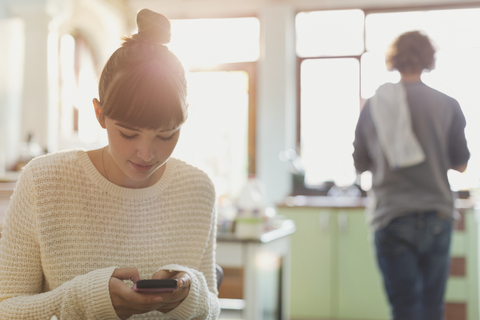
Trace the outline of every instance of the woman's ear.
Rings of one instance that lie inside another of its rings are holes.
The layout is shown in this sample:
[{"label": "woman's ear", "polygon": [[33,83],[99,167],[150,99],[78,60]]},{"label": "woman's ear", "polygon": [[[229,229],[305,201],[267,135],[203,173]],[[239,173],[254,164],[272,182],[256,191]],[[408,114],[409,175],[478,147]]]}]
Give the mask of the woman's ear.
[{"label": "woman's ear", "polygon": [[96,117],[101,127],[105,129],[105,118],[101,111],[101,105],[98,99],[94,98],[93,101],[94,108]]}]

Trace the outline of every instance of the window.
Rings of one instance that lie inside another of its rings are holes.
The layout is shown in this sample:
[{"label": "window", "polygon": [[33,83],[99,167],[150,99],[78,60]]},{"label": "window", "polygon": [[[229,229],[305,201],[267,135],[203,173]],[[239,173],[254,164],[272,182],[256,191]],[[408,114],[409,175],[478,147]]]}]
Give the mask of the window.
[{"label": "window", "polygon": [[363,32],[364,18],[364,14],[362,10],[354,10],[323,11],[309,12],[302,12],[297,15],[296,20],[296,34],[297,44],[296,49],[298,57],[308,57],[358,55],[362,54],[364,50]]},{"label": "window", "polygon": [[[300,63],[300,112],[301,116],[300,149],[306,172],[306,184],[318,185],[327,180],[332,180],[338,185],[350,185],[356,180],[351,154],[356,121],[363,102],[374,94],[378,86],[386,82],[397,82],[400,78],[399,72],[386,72],[384,55],[388,46],[395,37],[404,32],[414,30],[423,30],[433,40],[437,47],[436,69],[429,73],[424,73],[422,79],[426,84],[447,94],[458,100],[467,120],[466,134],[471,155],[467,171],[461,174],[451,170],[448,174],[453,191],[478,187],[480,176],[480,93],[476,88],[480,87],[480,25],[480,8],[465,9],[448,9],[397,12],[365,13],[361,10],[342,10],[299,13],[296,20],[297,34],[297,53]],[[324,22],[311,22],[322,18]],[[338,139],[335,148],[331,144]],[[347,61],[352,61],[347,69]],[[354,60],[360,61],[355,66]]]},{"label": "window", "polygon": [[[353,148],[352,143],[354,136],[351,128],[355,126],[359,113],[359,61],[354,58],[345,58],[341,59],[312,59],[304,60],[301,65],[301,80],[302,86],[301,97],[302,105],[301,120],[302,154],[303,164],[307,169],[306,184],[318,181],[334,181],[338,185],[350,185],[355,179],[355,172],[352,168],[352,156]],[[319,168],[313,171],[312,168]]]},{"label": "window", "polygon": [[260,46],[259,38],[260,36],[260,24],[258,18],[229,18],[225,19],[198,19],[172,20],[172,36],[170,44],[168,46],[178,57],[187,68],[214,67],[219,64],[251,61],[255,61],[259,58]]},{"label": "window", "polygon": [[[189,116],[181,132],[181,138],[173,155],[207,172],[214,182],[217,195],[235,199],[248,178],[248,173],[255,173],[255,62],[259,57],[260,22],[255,18],[234,18],[230,19],[202,19],[172,20],[172,37],[168,48],[177,55],[187,71]],[[92,98],[98,96],[97,87],[98,80],[92,52],[86,41],[81,36],[63,35],[60,42],[61,122],[61,141],[60,148],[82,147],[87,149],[98,148],[108,143],[106,132],[100,128],[93,112]]]},{"label": "window", "polygon": [[355,126],[360,110],[360,54],[364,52],[363,36],[364,22],[364,13],[360,10],[341,10],[337,11],[324,11],[304,13],[299,13],[296,18],[297,54],[300,58],[300,146],[302,161],[305,171],[305,184],[310,185],[319,185],[326,181],[333,181],[337,185],[347,186],[353,184],[356,178],[352,157],[354,133],[351,128]]},{"label": "window", "polygon": [[239,194],[247,179],[249,170],[253,170],[249,165],[249,119],[252,115],[249,111],[249,103],[253,88],[250,88],[252,81],[251,77],[247,71],[239,70],[224,70],[190,72],[187,79],[188,83],[188,118],[181,131],[181,137],[175,150],[173,156],[179,158],[204,170],[212,179],[215,185],[217,194],[233,197]]},{"label": "window", "polygon": [[100,127],[93,111],[92,98],[98,96],[98,89],[97,85],[99,77],[93,51],[86,39],[76,32],[75,36],[70,34],[63,35],[60,39],[60,48],[59,52],[60,62],[60,86],[61,90],[60,109],[60,126],[59,149],[75,147],[93,148],[98,147],[107,143],[107,137],[105,132]]},{"label": "window", "polygon": [[247,180],[249,173],[255,173],[255,62],[259,56],[260,23],[257,18],[233,18],[231,19],[204,19],[172,20],[172,39],[169,47],[179,58],[187,70],[189,116],[181,131],[181,137],[173,156],[179,158],[204,170],[214,182],[218,197],[236,198]]}]

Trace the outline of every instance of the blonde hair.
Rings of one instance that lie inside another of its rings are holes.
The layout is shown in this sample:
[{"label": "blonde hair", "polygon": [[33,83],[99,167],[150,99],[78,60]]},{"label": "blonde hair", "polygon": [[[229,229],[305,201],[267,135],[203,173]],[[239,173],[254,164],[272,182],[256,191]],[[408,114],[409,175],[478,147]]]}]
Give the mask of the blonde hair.
[{"label": "blonde hair", "polygon": [[171,25],[169,20],[164,16],[147,9],[142,9],[137,15],[138,33],[124,39],[122,46],[114,52],[107,62],[102,72],[99,84],[99,96],[101,107],[101,115],[135,127],[156,130],[160,128],[170,129],[178,127],[186,120],[187,114],[185,70],[179,60],[165,45],[170,42]]},{"label": "blonde hair", "polygon": [[428,36],[418,31],[411,31],[403,34],[396,38],[390,46],[386,56],[386,63],[388,70],[397,70],[401,73],[420,73],[424,70],[433,70],[435,66],[435,53],[436,51]]}]

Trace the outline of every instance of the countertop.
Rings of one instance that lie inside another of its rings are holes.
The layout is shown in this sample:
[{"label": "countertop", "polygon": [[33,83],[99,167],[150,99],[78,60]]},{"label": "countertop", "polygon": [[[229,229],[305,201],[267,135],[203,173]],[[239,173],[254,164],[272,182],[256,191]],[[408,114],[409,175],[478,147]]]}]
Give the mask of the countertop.
[{"label": "countertop", "polygon": [[[318,196],[292,196],[285,198],[285,200],[277,205],[278,208],[293,208],[297,207],[306,208],[323,208],[346,209],[364,209],[368,205],[369,199],[368,197],[340,197]],[[456,199],[455,206],[458,209],[467,209],[475,207],[476,201],[472,198],[467,199]]]},{"label": "countertop", "polygon": [[368,203],[368,198],[362,197],[340,197],[318,196],[291,196],[286,198],[283,202],[277,205],[277,207],[282,208],[292,207],[331,208],[341,209],[346,208],[353,209],[357,208],[362,209],[366,207]]},{"label": "countertop", "polygon": [[6,196],[10,197],[13,193],[13,192],[16,182],[0,182],[0,196]]},{"label": "countertop", "polygon": [[10,197],[13,193],[14,188],[18,179],[20,172],[7,172],[4,176],[0,176],[0,197],[3,198]]},{"label": "countertop", "polygon": [[266,243],[280,238],[286,236],[293,234],[296,230],[295,223],[291,220],[286,220],[282,222],[281,227],[266,232],[261,235],[259,239],[238,239],[233,232],[225,233],[219,232],[217,235],[217,242],[253,242]]}]

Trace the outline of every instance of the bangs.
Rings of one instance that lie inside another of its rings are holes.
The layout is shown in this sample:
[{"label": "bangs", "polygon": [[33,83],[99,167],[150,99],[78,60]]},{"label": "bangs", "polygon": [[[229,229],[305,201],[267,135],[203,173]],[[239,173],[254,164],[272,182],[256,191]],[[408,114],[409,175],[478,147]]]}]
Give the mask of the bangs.
[{"label": "bangs", "polygon": [[152,130],[157,130],[161,128],[168,129],[176,128],[185,122],[187,114],[187,107],[185,99],[186,95],[186,83],[176,80],[180,77],[171,74],[172,70],[168,70],[168,67],[163,68],[157,63],[153,62],[149,62],[127,73],[121,74],[113,81],[105,95],[105,100],[102,109],[103,114],[111,119],[124,123],[137,128],[142,128]]}]

